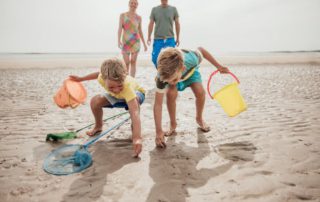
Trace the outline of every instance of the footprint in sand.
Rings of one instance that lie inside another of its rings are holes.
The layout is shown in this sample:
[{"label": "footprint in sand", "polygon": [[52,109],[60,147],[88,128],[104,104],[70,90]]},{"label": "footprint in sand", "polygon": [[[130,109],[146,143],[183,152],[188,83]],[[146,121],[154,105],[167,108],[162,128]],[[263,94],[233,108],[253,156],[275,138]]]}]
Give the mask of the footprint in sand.
[{"label": "footprint in sand", "polygon": [[293,195],[289,198],[293,198],[305,201],[309,200],[313,200],[314,198],[311,196],[302,195],[298,194],[291,194]]},{"label": "footprint in sand", "polygon": [[296,184],[288,182],[280,182],[282,183],[289,186],[294,187],[296,186]]},{"label": "footprint in sand", "polygon": [[245,142],[238,142],[223,144],[218,146],[217,149],[217,153],[224,158],[229,160],[232,161],[252,161],[254,158],[254,156],[256,148],[252,143],[244,141]]}]

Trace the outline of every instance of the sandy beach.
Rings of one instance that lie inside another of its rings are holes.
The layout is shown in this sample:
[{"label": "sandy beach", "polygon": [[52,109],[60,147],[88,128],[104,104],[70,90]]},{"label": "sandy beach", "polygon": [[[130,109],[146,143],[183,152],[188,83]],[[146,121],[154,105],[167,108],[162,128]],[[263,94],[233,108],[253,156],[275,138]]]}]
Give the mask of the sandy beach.
[{"label": "sandy beach", "polygon": [[[89,104],[91,96],[104,92],[96,81],[83,82],[88,94],[87,102],[75,109],[60,109],[54,103],[52,97],[65,79],[71,74],[83,75],[98,70],[95,66],[102,62],[101,57],[80,59],[73,58],[53,64],[45,60],[26,62],[26,58],[20,59],[1,59],[0,64],[0,189],[0,202],[41,201],[55,202],[60,201],[107,201],[167,202],[234,201],[274,202],[295,201],[320,201],[320,64],[319,53],[312,55],[305,53],[305,57],[288,54],[284,57],[244,58],[225,58],[222,63],[229,64],[232,71],[241,80],[240,89],[249,109],[233,118],[229,118],[215,100],[211,100],[207,95],[204,116],[212,130],[208,133],[199,132],[195,119],[195,110],[194,97],[190,88],[178,95],[177,116],[178,122],[177,135],[167,138],[167,149],[156,149],[154,141],[155,133],[153,113],[154,79],[156,72],[149,62],[140,61],[136,77],[147,91],[146,101],[141,108],[143,150],[139,159],[131,158],[132,148],[129,138],[131,134],[129,122],[112,132],[109,138],[104,137],[89,148],[93,158],[93,165],[81,173],[65,176],[53,176],[42,170],[43,159],[54,149],[64,144],[84,143],[89,139],[83,130],[76,139],[53,144],[45,141],[46,134],[78,129],[93,122]],[[201,69],[204,86],[213,68],[204,63]],[[104,109],[104,118],[123,111]],[[168,114],[164,105],[164,128],[168,128]],[[106,122],[104,130],[111,126],[114,122]]]}]

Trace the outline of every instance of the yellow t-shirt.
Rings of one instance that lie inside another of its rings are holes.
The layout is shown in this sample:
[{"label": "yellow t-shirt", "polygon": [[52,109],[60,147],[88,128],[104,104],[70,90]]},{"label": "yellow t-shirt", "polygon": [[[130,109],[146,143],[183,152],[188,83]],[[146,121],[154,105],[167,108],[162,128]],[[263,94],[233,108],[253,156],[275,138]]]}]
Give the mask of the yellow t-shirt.
[{"label": "yellow t-shirt", "polygon": [[126,77],[123,86],[123,90],[121,91],[117,94],[110,92],[105,84],[104,79],[103,81],[102,77],[101,73],[100,73],[97,80],[98,80],[99,84],[107,91],[107,93],[114,97],[118,99],[125,99],[126,102],[128,102],[135,98],[136,98],[136,91],[140,91],[141,93],[145,93],[145,90],[138,84],[134,78],[128,75]]}]

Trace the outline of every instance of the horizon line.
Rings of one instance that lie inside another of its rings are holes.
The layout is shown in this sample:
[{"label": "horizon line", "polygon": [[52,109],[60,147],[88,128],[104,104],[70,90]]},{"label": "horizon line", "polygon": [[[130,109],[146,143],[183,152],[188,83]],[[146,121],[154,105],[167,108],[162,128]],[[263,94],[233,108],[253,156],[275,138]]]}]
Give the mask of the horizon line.
[{"label": "horizon line", "polygon": [[[122,54],[119,52],[0,52],[0,54],[6,55],[7,54],[15,54],[20,55],[18,54],[25,55],[39,55],[44,54],[42,55],[49,54],[85,54],[89,55],[100,54],[115,54],[113,55]],[[287,50],[279,51],[233,51],[219,52],[222,53],[291,53],[310,52],[320,52],[320,49],[316,50],[301,50],[291,51]],[[143,55],[147,53],[141,53],[139,53]],[[150,52],[146,52],[148,53]]]}]

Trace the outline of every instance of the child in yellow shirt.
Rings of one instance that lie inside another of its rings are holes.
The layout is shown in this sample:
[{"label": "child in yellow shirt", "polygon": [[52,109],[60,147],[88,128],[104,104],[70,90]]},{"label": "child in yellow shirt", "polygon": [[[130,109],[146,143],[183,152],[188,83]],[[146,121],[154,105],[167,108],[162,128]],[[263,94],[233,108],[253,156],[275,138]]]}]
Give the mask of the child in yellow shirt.
[{"label": "child in yellow shirt", "polygon": [[90,104],[92,112],[94,116],[95,120],[95,125],[93,129],[89,131],[87,131],[87,135],[92,136],[96,135],[102,131],[103,123],[103,107],[112,108],[116,107],[119,108],[124,108],[128,109],[132,122],[132,136],[134,155],[136,158],[139,155],[142,149],[141,126],[139,107],[143,102],[145,98],[145,91],[135,80],[135,79],[128,75],[126,67],[123,61],[117,58],[113,58],[107,60],[102,63],[100,72],[95,72],[82,77],[71,75],[70,76],[71,79],[79,82],[88,80],[92,80],[97,79],[99,83],[106,91],[106,93],[94,96],[91,100]]}]

